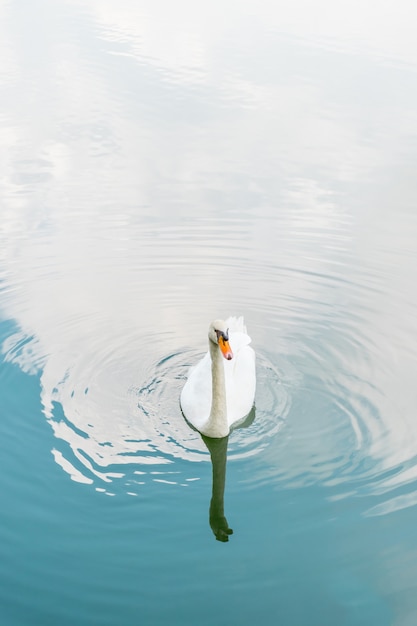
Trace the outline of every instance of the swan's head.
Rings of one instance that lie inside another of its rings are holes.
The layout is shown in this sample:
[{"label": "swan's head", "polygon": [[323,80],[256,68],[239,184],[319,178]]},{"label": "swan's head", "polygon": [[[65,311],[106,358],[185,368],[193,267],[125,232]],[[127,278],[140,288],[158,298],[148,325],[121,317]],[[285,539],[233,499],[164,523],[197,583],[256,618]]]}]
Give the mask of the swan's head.
[{"label": "swan's head", "polygon": [[209,340],[218,345],[222,354],[227,360],[231,360],[233,357],[233,353],[230,346],[229,341],[229,330],[223,320],[216,320],[210,324],[208,334]]}]

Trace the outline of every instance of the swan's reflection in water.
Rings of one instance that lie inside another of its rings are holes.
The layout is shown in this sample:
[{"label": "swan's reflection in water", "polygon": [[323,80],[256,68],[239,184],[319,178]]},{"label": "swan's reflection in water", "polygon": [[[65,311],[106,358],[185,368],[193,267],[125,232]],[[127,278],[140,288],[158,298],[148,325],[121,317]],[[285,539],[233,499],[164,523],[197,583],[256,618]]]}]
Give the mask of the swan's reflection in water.
[{"label": "swan's reflection in water", "polygon": [[214,535],[218,541],[227,542],[233,531],[229,526],[226,518],[224,514],[224,498],[226,471],[228,436],[221,438],[211,438],[201,435],[203,440],[209,451],[211,457],[212,467],[212,494],[209,511],[209,523]]},{"label": "swan's reflection in water", "polygon": [[[201,434],[202,439],[209,451],[212,464],[212,494],[209,511],[209,523],[215,537],[218,541],[229,542],[229,537],[233,532],[229,525],[224,513],[224,498],[226,475],[227,451],[229,436],[221,438],[211,438]],[[255,404],[242,423],[241,422],[236,428],[246,428],[252,424],[256,416]]]}]

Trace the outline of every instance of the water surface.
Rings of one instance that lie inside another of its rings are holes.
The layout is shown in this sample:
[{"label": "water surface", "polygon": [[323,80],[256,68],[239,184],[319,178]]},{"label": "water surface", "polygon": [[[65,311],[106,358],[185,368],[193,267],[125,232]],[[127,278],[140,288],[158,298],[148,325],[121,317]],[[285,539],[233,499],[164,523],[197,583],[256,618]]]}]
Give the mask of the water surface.
[{"label": "water surface", "polygon": [[[412,3],[335,7],[325,0],[313,8],[302,2],[280,9],[272,3],[212,4],[206,11],[192,3],[49,2],[23,3],[1,1],[0,118],[1,153],[0,254],[1,421],[0,616],[7,626],[34,624],[250,624],[261,619],[264,624],[410,626],[416,623],[417,505],[417,365],[417,182],[417,58]],[[254,412],[243,428],[233,430],[227,442],[210,445],[183,420],[178,399],[189,368],[207,351],[207,326],[212,319],[243,314],[257,354],[257,392]],[[227,543],[213,537],[223,509],[232,532]]]}]

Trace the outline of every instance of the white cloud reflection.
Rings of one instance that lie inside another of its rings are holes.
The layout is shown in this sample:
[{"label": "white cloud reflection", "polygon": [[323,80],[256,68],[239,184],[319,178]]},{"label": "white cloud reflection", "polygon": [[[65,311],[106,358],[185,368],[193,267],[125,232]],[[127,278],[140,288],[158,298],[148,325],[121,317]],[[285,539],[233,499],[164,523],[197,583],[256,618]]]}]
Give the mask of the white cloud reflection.
[{"label": "white cloud reflection", "polygon": [[[417,222],[410,212],[417,197],[414,169],[417,131],[415,71],[417,60],[412,3],[320,3],[297,2],[283,8],[271,3],[214,4],[205,12],[194,3],[115,3],[66,4],[64,16],[55,4],[44,2],[46,38],[26,37],[34,7],[21,23],[10,4],[2,4],[0,75],[8,91],[0,126],[3,149],[0,155],[2,195],[0,264],[5,284],[2,309],[24,333],[3,348],[27,372],[42,368],[42,404],[58,439],[69,444],[74,460],[70,463],[64,448],[54,451],[55,460],[77,480],[113,480],[136,455],[141,462],[166,464],[176,456],[200,461],[203,445],[181,420],[172,425],[170,415],[178,415],[177,397],[183,368],[177,362],[169,380],[154,383],[173,397],[145,424],[138,424],[138,389],[155,376],[157,362],[189,343],[222,307],[233,313],[250,311],[257,326],[258,346],[266,348],[271,327],[289,355],[295,348],[285,329],[293,328],[303,348],[310,323],[325,326],[327,305],[340,323],[333,356],[357,377],[348,389],[358,398],[369,398],[375,413],[356,407],[363,423],[352,422],[360,445],[384,468],[412,460],[417,452],[414,382],[416,345],[415,299]],[[307,458],[288,459],[287,475],[315,471]],[[413,462],[397,479],[415,480],[417,472]],[[54,403],[62,404],[64,417],[53,420]],[[359,348],[353,352],[355,333]]]}]

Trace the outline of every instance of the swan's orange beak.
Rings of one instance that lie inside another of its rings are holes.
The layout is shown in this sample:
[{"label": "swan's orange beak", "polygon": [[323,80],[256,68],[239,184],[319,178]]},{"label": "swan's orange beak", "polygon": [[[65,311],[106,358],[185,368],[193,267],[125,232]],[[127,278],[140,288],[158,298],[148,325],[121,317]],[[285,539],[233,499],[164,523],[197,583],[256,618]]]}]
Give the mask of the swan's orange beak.
[{"label": "swan's orange beak", "polygon": [[220,336],[218,341],[220,349],[223,355],[227,360],[231,360],[233,357],[233,353],[230,346],[229,341],[223,338],[225,337],[221,336]]}]

